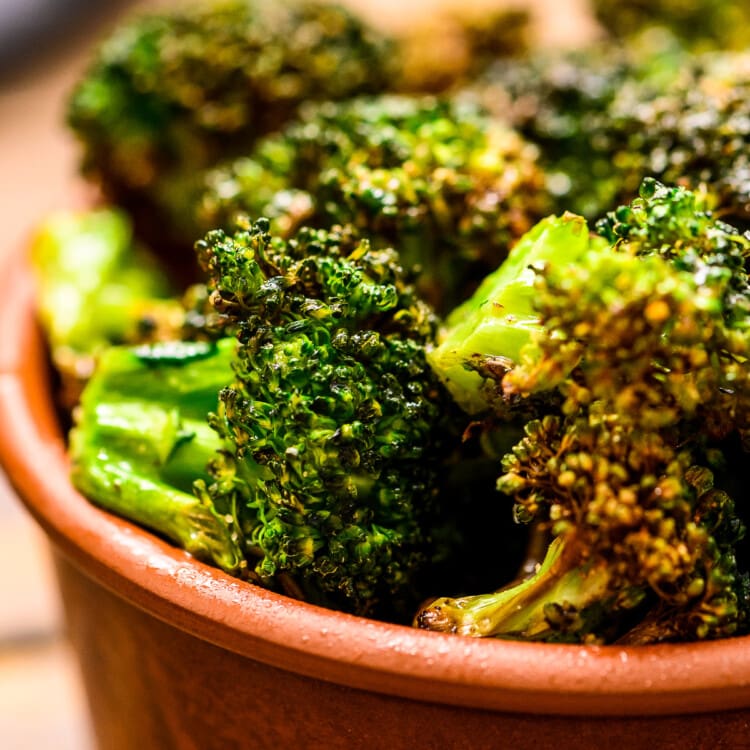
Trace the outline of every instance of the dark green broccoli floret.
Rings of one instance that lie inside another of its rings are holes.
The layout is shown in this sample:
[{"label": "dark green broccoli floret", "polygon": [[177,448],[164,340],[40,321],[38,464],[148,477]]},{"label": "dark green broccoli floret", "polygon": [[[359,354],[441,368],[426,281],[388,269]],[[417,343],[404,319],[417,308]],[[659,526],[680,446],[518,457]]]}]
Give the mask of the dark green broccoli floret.
[{"label": "dark green broccoli floret", "polygon": [[712,208],[726,220],[743,227],[750,219],[749,162],[744,145],[750,120],[747,91],[750,78],[750,59],[745,53],[717,53],[692,56],[670,44],[646,46],[642,44],[632,48],[580,52],[497,65],[475,89],[475,95],[499,117],[518,128],[525,137],[539,146],[550,192],[558,197],[558,206],[594,218],[634,198],[644,177],[652,176],[668,184],[677,184],[709,193]]},{"label": "dark green broccoli floret", "polygon": [[[186,176],[223,158],[246,152],[258,136],[274,131],[293,116],[302,101],[337,99],[385,89],[391,79],[391,43],[340,7],[302,0],[276,3],[263,0],[214,0],[141,17],[118,29],[105,44],[72,95],[67,119],[84,144],[83,171],[100,182],[107,194],[136,211],[139,228],[163,244],[171,239],[158,213],[153,214],[152,193],[164,177]],[[200,236],[190,237],[188,247]]]},{"label": "dark green broccoli floret", "polygon": [[425,360],[425,348],[437,326],[432,312],[405,283],[397,254],[391,249],[374,250],[351,232],[305,230],[289,242],[271,237],[265,220],[231,237],[217,230],[197,244],[219,330],[226,336],[215,343],[168,343],[135,349],[110,348],[86,389],[71,442],[75,485],[102,505],[158,531],[198,555],[255,580],[333,606],[382,615],[413,606],[417,579],[428,558],[441,457],[450,405]]},{"label": "dark green broccoli floret", "polygon": [[626,615],[636,608],[654,607],[631,641],[713,638],[731,634],[748,626],[747,581],[738,571],[733,551],[745,531],[729,496],[714,486],[713,472],[705,464],[718,464],[722,445],[734,435],[746,436],[750,407],[750,339],[746,307],[750,292],[741,258],[747,254],[749,239],[710,218],[694,195],[648,182],[635,205],[619,210],[602,225],[602,232],[620,238],[613,248],[598,243],[570,264],[552,258],[534,268],[538,327],[527,347],[501,367],[478,368],[498,404],[553,390],[560,395],[559,407],[527,423],[525,436],[504,459],[498,488],[515,499],[515,519],[540,523],[556,538],[538,571],[528,579],[493,594],[435,601],[417,616],[420,626],[465,633],[550,640],[609,640],[622,634]]},{"label": "dark green broccoli floret", "polygon": [[464,297],[472,279],[479,278],[504,257],[510,245],[547,211],[542,175],[535,165],[536,150],[503,125],[494,123],[475,109],[429,98],[416,99],[387,97],[307,108],[303,117],[280,134],[260,142],[254,156],[208,172],[198,193],[180,201],[180,214],[186,223],[197,213],[200,228],[231,227],[244,216],[271,216],[275,230],[290,234],[302,223],[326,227],[338,224],[353,224],[377,246],[397,246],[406,267],[419,266],[419,291],[444,309]]},{"label": "dark green broccoli floret", "polygon": [[214,304],[240,332],[234,382],[220,393],[220,409],[213,423],[227,444],[235,446],[213,465],[217,489],[237,506],[248,555],[259,578],[269,583],[281,576],[290,577],[308,596],[362,612],[395,607],[424,564],[430,514],[436,494],[445,399],[425,360],[424,347],[434,334],[435,317],[404,283],[397,255],[391,249],[377,250],[348,233],[306,230],[288,243],[267,235],[268,222],[259,222],[250,231],[228,236],[217,230],[198,244],[200,260],[209,277]]},{"label": "dark green broccoli floret", "polygon": [[613,138],[607,118],[610,109],[625,89],[638,85],[641,98],[649,93],[654,96],[672,82],[687,58],[685,52],[670,40],[642,39],[626,47],[597,45],[569,52],[537,53],[527,58],[499,61],[465,91],[463,97],[478,101],[499,119],[512,125],[526,138],[540,147],[540,164],[545,170],[547,187],[556,200],[556,209],[561,212],[568,210],[596,218],[616,205],[623,191],[620,174],[613,158]]},{"label": "dark green broccoli floret", "polygon": [[652,88],[635,85],[624,88],[590,137],[605,144],[622,184],[620,197],[629,199],[645,176],[653,176],[668,184],[677,184],[708,193],[713,211],[725,220],[744,228],[750,219],[750,161],[744,145],[749,128],[750,55],[742,54],[705,54],[687,60],[671,83],[657,95]]}]

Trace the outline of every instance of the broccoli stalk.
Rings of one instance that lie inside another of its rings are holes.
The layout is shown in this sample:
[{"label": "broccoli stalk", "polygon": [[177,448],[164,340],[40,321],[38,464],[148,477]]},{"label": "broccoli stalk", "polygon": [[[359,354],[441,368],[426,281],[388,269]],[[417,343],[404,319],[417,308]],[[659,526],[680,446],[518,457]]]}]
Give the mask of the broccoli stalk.
[{"label": "broccoli stalk", "polygon": [[95,374],[84,391],[71,438],[72,480],[75,486],[95,503],[162,534],[199,558],[211,562],[228,572],[237,572],[245,566],[230,508],[219,509],[211,502],[205,486],[211,480],[207,468],[224,445],[208,423],[208,414],[217,408],[218,392],[231,381],[235,342],[226,338],[214,344],[178,342],[135,347],[110,347],[101,357]]},{"label": "broccoli stalk", "polygon": [[549,260],[562,264],[573,262],[586,252],[597,247],[606,247],[606,243],[599,239],[590,237],[586,223],[581,217],[567,214],[559,218],[551,217],[540,222],[522,238],[495,272],[487,276],[475,293],[447,317],[444,331],[439,338],[439,345],[429,351],[428,360],[459,405],[471,415],[487,411],[493,400],[492,393],[485,388],[486,379],[482,372],[511,369],[520,359],[522,350],[528,347],[533,333],[541,331],[541,319],[534,305],[535,289],[534,266]]},{"label": "broccoli stalk", "polygon": [[634,205],[615,211],[601,227],[603,234],[617,237],[613,248],[593,248],[568,265],[553,259],[536,268],[534,307],[539,315],[539,327],[516,361],[502,368],[482,368],[498,404],[555,391],[561,400],[546,402],[547,413],[527,423],[525,437],[504,458],[498,489],[514,498],[516,521],[541,523],[556,538],[540,568],[529,579],[492,595],[435,601],[419,613],[416,624],[475,635],[498,635],[549,640],[607,641],[622,632],[627,613],[642,603],[655,607],[632,641],[711,638],[732,634],[747,625],[747,581],[737,568],[734,551],[745,530],[728,495],[714,486],[714,473],[700,461],[716,464],[723,440],[746,433],[750,402],[748,302],[750,287],[744,265],[748,240],[706,214],[696,197],[681,189],[667,189],[650,180]]},{"label": "broccoli stalk", "polygon": [[[589,609],[599,615],[605,610],[612,612],[611,573],[606,565],[582,560],[580,547],[557,538],[549,546],[545,557],[531,576],[515,585],[508,586],[496,592],[458,598],[440,598],[421,610],[414,623],[420,628],[475,637],[513,637],[528,640],[564,640],[562,624],[565,617],[570,619],[569,627],[576,624],[578,633],[585,631],[579,624]],[[637,604],[640,597],[635,597],[633,605]]]}]

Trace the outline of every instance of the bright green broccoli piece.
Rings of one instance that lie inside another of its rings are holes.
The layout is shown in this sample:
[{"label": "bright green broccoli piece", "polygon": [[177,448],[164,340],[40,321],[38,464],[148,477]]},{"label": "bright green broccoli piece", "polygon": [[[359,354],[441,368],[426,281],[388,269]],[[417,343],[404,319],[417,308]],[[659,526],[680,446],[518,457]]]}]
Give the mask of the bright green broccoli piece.
[{"label": "bright green broccoli piece", "polygon": [[750,337],[747,312],[750,288],[741,258],[747,257],[748,238],[709,217],[695,195],[647,181],[639,201],[610,215],[600,230],[615,241],[614,247],[590,249],[569,264],[550,262],[535,267],[534,304],[541,325],[515,364],[482,373],[493,385],[496,397],[510,402],[553,390],[561,399],[526,425],[526,436],[505,456],[498,489],[514,498],[516,521],[540,523],[555,539],[539,569],[531,577],[494,594],[438,600],[419,612],[419,626],[468,634],[548,640],[606,641],[621,637],[634,617],[651,610],[631,636],[632,642],[723,637],[744,629],[748,623],[747,578],[739,572],[734,553],[745,530],[729,495],[717,487],[711,466],[719,467],[722,448],[731,440],[746,439],[750,407]]},{"label": "bright green broccoli piece", "polygon": [[498,265],[514,241],[548,211],[542,176],[536,165],[536,150],[505,126],[493,122],[475,108],[429,98],[383,97],[307,108],[303,117],[280,134],[261,141],[252,158],[245,158],[208,172],[199,195],[181,201],[186,222],[197,204],[200,227],[231,229],[239,222],[262,215],[271,217],[275,231],[292,234],[300,224],[319,226],[353,225],[377,247],[396,246],[406,267],[418,269],[418,292],[444,310],[465,297],[473,281]]},{"label": "bright green broccoli piece", "polygon": [[461,407],[470,414],[486,412],[497,401],[492,387],[487,388],[488,378],[492,383],[499,373],[508,371],[520,362],[521,354],[530,344],[533,335],[542,329],[541,319],[535,304],[536,265],[547,262],[565,266],[597,247],[607,247],[607,243],[590,236],[585,220],[570,213],[559,218],[551,217],[542,221],[523,237],[496,271],[486,277],[475,293],[448,316],[437,346],[429,350],[428,361]]},{"label": "bright green broccoli piece", "polygon": [[73,485],[98,505],[162,534],[197,557],[234,573],[244,568],[244,558],[231,508],[217,508],[209,497],[205,486],[210,481],[207,466],[223,448],[222,441],[208,424],[208,415],[217,409],[219,391],[233,380],[232,364],[236,343],[232,338],[213,343],[170,342],[136,347],[111,347],[101,356],[95,373],[84,390],[70,441]]},{"label": "bright green broccoli piece", "polygon": [[[100,183],[107,195],[135,212],[138,231],[160,249],[172,238],[152,199],[163,179],[187,179],[194,171],[247,151],[258,136],[274,131],[294,116],[301,102],[311,100],[334,100],[385,89],[391,79],[392,53],[390,42],[340,7],[302,0],[278,3],[261,0],[211,0],[137,18],[118,29],[102,48],[71,96],[67,120],[84,145],[83,172]],[[188,238],[188,248],[200,235]]]},{"label": "bright green broccoli piece", "polygon": [[181,316],[180,305],[169,299],[170,283],[165,273],[147,251],[134,243],[130,223],[125,214],[115,208],[78,212],[60,212],[49,216],[38,226],[31,248],[31,262],[37,286],[37,308],[40,321],[45,330],[54,364],[71,390],[77,393],[77,385],[91,374],[97,355],[111,344],[146,339],[161,325]]}]

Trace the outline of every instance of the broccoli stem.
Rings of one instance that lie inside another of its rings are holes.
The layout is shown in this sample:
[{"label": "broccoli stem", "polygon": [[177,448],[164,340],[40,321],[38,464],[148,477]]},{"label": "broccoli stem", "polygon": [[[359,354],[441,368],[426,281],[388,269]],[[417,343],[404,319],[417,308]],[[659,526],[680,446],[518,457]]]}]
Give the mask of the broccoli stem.
[{"label": "broccoli stem", "polygon": [[477,414],[487,410],[490,405],[482,386],[485,379],[480,371],[482,364],[495,363],[510,370],[519,361],[524,350],[528,351],[534,335],[542,329],[540,318],[534,306],[535,265],[550,262],[560,265],[573,263],[587,252],[604,250],[607,244],[599,238],[590,237],[587,224],[583,218],[570,214],[559,217],[550,217],[542,221],[523,237],[496,271],[486,277],[472,297],[450,313],[438,346],[428,352],[428,362],[459,405],[470,414]]},{"label": "broccoli stem", "polygon": [[76,426],[71,434],[72,474],[74,485],[98,505],[159,532],[199,558],[213,562],[223,569],[235,573],[244,561],[229,509],[217,509],[199,487],[210,480],[206,467],[223,447],[220,437],[206,424],[209,412],[216,409],[219,391],[231,381],[234,341],[226,340],[213,344],[172,343],[132,349],[114,346],[103,355],[95,374],[84,393]]},{"label": "broccoli stem", "polygon": [[[574,540],[557,537],[550,545],[544,559],[532,576],[521,582],[492,593],[458,598],[440,598],[421,610],[416,619],[416,625],[422,628],[475,637],[497,637],[520,638],[527,640],[545,640],[551,637],[559,638],[564,631],[560,624],[561,617],[582,615],[588,608],[599,605],[611,597],[611,571],[596,559],[585,559],[580,546]],[[580,628],[576,627],[576,633],[581,633]]]}]

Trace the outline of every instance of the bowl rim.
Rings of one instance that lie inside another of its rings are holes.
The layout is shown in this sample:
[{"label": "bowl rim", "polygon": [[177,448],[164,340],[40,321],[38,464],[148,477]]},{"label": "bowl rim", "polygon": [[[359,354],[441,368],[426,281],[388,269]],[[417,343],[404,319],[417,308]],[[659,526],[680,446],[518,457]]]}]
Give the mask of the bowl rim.
[{"label": "bowl rim", "polygon": [[750,635],[702,643],[631,647],[539,644],[497,640],[475,640],[374,621],[300,602],[239,580],[202,563],[145,530],[97,508],[80,495],[68,482],[68,461],[51,398],[45,348],[35,320],[33,279],[23,251],[8,256],[0,283],[0,458],[12,485],[59,552],[92,579],[148,613],[188,633],[251,659],[302,675],[354,688],[436,703],[525,714],[623,716],[680,714],[750,707]]}]

